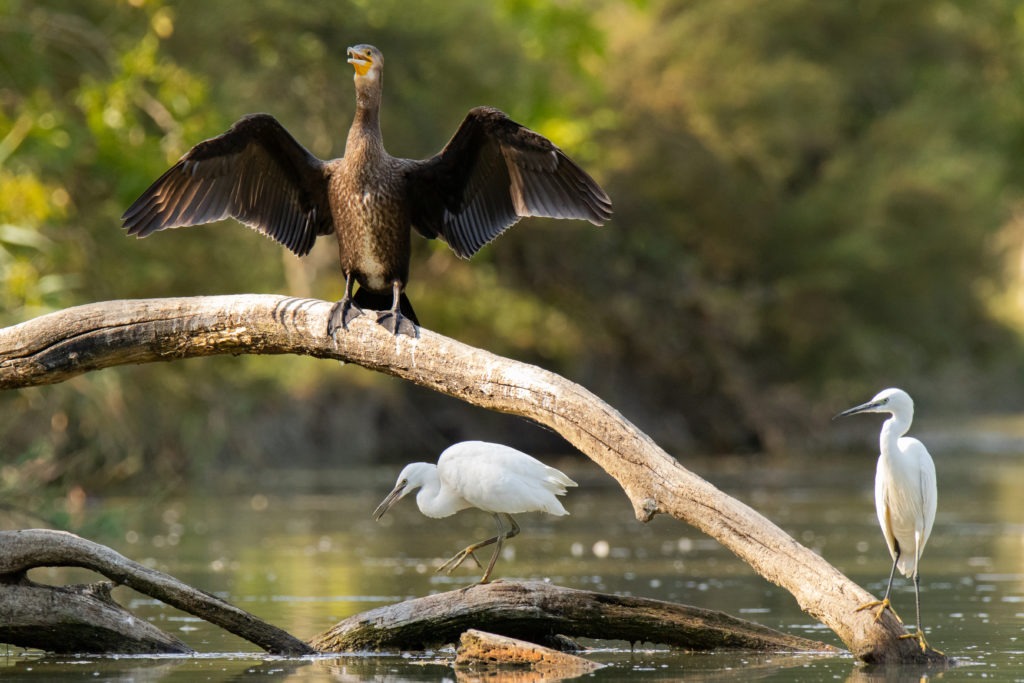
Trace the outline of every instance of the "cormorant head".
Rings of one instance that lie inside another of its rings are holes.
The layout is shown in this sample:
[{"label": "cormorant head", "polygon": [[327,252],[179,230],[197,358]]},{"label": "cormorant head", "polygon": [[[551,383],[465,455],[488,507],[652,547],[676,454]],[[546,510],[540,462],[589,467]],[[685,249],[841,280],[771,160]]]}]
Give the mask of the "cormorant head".
[{"label": "cormorant head", "polygon": [[357,81],[361,78],[375,78],[381,71],[383,67],[383,59],[382,54],[378,49],[373,46],[365,44],[347,48],[347,59],[348,63],[352,64],[355,71],[355,77]]}]

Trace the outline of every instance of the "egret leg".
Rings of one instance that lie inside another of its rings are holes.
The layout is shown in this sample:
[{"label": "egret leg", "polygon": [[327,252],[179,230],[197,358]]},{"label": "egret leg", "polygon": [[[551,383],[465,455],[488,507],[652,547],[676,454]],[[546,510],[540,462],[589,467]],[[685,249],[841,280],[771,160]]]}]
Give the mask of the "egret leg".
[{"label": "egret leg", "polygon": [[352,291],[354,283],[352,271],[345,273],[346,280],[343,298],[333,305],[329,315],[328,324],[328,334],[332,336],[340,329],[346,329],[349,322],[362,314],[362,310],[352,302]]},{"label": "egret leg", "polygon": [[[915,569],[913,578],[915,589],[916,621],[916,633],[902,635],[901,638],[913,638],[917,640],[922,652],[927,652],[930,647],[926,640],[921,623],[920,598],[919,595],[919,573],[918,569],[919,565],[920,553],[916,552],[917,560],[915,564]],[[940,654],[944,654],[940,651],[934,650]]]},{"label": "egret leg", "polygon": [[495,515],[499,528],[503,532],[499,534],[495,550],[484,574],[479,583],[483,584],[488,582],[491,573],[500,554],[501,549],[505,540],[509,539],[519,534],[520,528],[511,515],[504,513],[505,518],[510,522],[510,527],[508,531],[503,531],[499,515]]},{"label": "egret leg", "polygon": [[901,625],[903,622],[892,606],[890,600],[891,589],[900,554],[898,546],[897,547],[890,574],[886,591],[883,599],[868,602],[858,607],[856,611],[860,611],[877,607],[874,620],[876,622],[880,620],[882,615],[887,608]]},{"label": "egret leg", "polygon": [[479,584],[486,583],[495,564],[505,539],[513,537],[519,533],[520,528],[511,515],[503,513],[512,526],[507,531],[502,524],[499,513],[494,513],[499,532],[496,536],[471,545],[462,550],[438,568],[437,572],[445,571],[449,574],[467,559],[471,557],[481,568],[483,566],[475,556],[475,550],[497,543],[497,547]]},{"label": "egret leg", "polygon": [[401,313],[400,306],[402,285],[400,280],[395,280],[392,282],[393,292],[393,300],[391,310],[379,314],[377,321],[384,327],[394,335],[404,334],[411,337],[416,337],[415,325],[405,316]]},{"label": "egret leg", "polygon": [[[436,572],[445,571],[450,574],[455,569],[461,565],[467,558],[471,558],[477,563],[478,567],[483,568],[483,566],[475,555],[475,551],[483,547],[497,543],[502,534],[498,535],[477,543],[470,545],[455,555],[438,568]],[[498,520],[499,532],[504,531],[502,526]],[[494,518],[498,519],[496,513]]]}]

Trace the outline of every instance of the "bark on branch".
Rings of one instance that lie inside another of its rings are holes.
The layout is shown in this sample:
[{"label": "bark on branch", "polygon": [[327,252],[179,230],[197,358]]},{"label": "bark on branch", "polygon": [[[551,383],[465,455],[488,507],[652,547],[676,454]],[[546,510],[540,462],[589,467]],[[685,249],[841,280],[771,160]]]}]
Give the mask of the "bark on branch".
[{"label": "bark on branch", "polygon": [[822,643],[786,634],[720,612],[644,598],[618,596],[572,589],[539,582],[501,581],[433,595],[375,609],[348,618],[310,641],[317,650],[324,652],[393,649],[432,649],[457,641],[460,634],[471,627],[537,643],[544,643],[552,635],[661,644],[686,650],[703,651],[727,648],[768,651],[828,651],[834,649]]},{"label": "bark on branch", "polygon": [[766,579],[790,591],[802,609],[831,628],[855,655],[868,662],[947,662],[945,656],[933,650],[923,654],[914,639],[899,639],[904,629],[888,611],[878,623],[870,611],[856,611],[873,596],[750,507],[730,497],[688,470],[607,404],[582,387],[548,371],[488,353],[420,328],[418,338],[394,337],[367,316],[360,317],[334,339],[326,335],[329,302],[267,295],[115,301],[88,305],[57,312],[0,331],[0,388],[15,388],[59,382],[88,371],[114,366],[219,354],[300,354],[351,362],[413,382],[482,407],[523,416],[554,429],[616,479],[632,502],[637,519],[645,523],[659,513],[687,522],[722,543]]}]

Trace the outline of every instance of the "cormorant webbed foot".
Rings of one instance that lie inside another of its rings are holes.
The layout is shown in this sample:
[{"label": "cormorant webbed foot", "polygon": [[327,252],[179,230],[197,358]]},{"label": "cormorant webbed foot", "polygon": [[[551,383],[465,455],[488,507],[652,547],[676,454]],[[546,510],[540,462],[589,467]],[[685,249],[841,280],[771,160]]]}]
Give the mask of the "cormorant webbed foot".
[{"label": "cormorant webbed foot", "polygon": [[377,322],[394,335],[404,334],[416,338],[416,327],[413,320],[401,312],[401,304],[403,296],[401,281],[395,279],[392,283],[392,304],[390,310],[378,314]]},{"label": "cormorant webbed foot", "polygon": [[350,298],[347,296],[335,303],[330,312],[328,322],[328,333],[331,337],[340,329],[347,329],[348,324],[363,313],[362,309],[355,305]]},{"label": "cormorant webbed foot", "polygon": [[386,311],[378,314],[377,322],[383,326],[395,336],[402,334],[416,338],[416,327],[408,318],[398,311]]}]

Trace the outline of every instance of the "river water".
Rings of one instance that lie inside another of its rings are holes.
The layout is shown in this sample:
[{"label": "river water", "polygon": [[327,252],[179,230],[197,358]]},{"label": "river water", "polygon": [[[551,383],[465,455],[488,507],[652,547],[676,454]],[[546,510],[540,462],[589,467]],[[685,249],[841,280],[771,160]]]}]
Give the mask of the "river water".
[{"label": "river water", "polygon": [[[374,607],[466,585],[480,576],[468,565],[445,577],[432,570],[466,543],[492,535],[492,518],[472,509],[442,521],[423,518],[410,496],[377,524],[369,514],[390,489],[399,466],[327,472],[263,471],[210,475],[183,493],[161,497],[91,498],[83,515],[88,537],[230,601],[306,640],[341,619]],[[922,616],[930,643],[956,658],[959,665],[950,671],[870,670],[848,655],[719,653],[686,655],[657,646],[595,641],[588,657],[609,665],[586,678],[598,680],[717,680],[748,679],[788,681],[853,680],[1024,680],[1024,446],[1013,439],[985,439],[989,425],[966,434],[935,432],[930,442],[939,474],[939,515],[922,563]],[[571,517],[521,514],[522,534],[507,545],[494,576],[510,579],[544,579],[569,587],[657,598],[717,609],[801,636],[841,645],[830,631],[799,610],[789,593],[761,579],[730,553],[685,524],[664,517],[640,525],[623,493],[608,476],[581,457],[547,459],[581,483],[565,498]],[[353,681],[456,680],[449,650],[413,655],[373,655],[289,660],[265,656],[244,641],[123,587],[113,593],[122,604],[188,643],[202,654],[187,658],[112,658],[52,656],[0,645],[0,677],[4,680],[232,681],[236,680]],[[864,455],[752,458],[724,457],[683,460],[687,467],[757,509],[875,594],[884,592],[890,561],[872,509],[874,456]],[[81,570],[40,570],[29,575],[40,582],[86,582],[97,577]],[[899,579],[893,604],[910,624],[914,615],[912,584]]]}]

